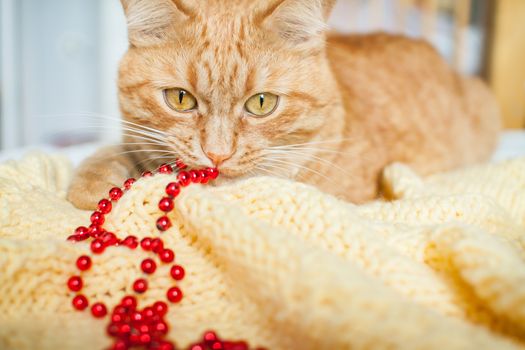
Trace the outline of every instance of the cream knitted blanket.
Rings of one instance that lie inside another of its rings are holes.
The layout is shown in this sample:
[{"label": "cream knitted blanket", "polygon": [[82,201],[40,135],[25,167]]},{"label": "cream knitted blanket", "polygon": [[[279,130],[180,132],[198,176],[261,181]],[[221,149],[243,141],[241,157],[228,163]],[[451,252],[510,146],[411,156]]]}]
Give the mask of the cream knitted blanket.
[{"label": "cream knitted blanket", "polygon": [[[186,295],[182,303],[171,307],[168,320],[172,327],[169,335],[180,347],[198,339],[205,329],[215,329],[225,338],[247,340],[253,345],[276,349],[510,349],[525,348],[525,158],[421,179],[403,165],[393,165],[385,171],[384,190],[397,200],[357,206],[343,202],[305,185],[271,178],[256,178],[221,188],[189,187],[178,200],[172,219],[177,224],[164,235],[166,243],[174,249],[188,275],[181,285]],[[74,228],[87,222],[89,213],[77,210],[65,200],[65,192],[72,173],[66,160],[50,156],[34,155],[19,161],[0,165],[0,349],[103,349],[111,342],[104,333],[107,320],[95,320],[87,313],[73,311],[70,302],[71,296],[65,285],[67,278],[75,273],[74,260],[82,253],[90,254],[87,243],[74,244],[64,241]],[[129,232],[140,237],[157,233],[154,223],[159,214],[156,204],[171,176],[161,175],[141,180],[122,199],[109,217],[109,227],[124,235]],[[87,297],[115,305],[140,273],[138,263],[145,253],[115,247],[96,259],[96,266],[86,277]],[[160,299],[171,282],[167,271],[154,274],[143,302]]]}]

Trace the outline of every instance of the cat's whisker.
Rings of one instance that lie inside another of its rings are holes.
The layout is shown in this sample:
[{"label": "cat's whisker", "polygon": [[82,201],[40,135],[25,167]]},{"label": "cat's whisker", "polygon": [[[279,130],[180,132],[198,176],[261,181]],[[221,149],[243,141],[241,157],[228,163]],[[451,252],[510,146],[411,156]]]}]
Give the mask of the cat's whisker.
[{"label": "cat's whisker", "polygon": [[122,152],[112,153],[102,156],[101,154],[100,158],[101,160],[105,160],[110,159],[115,157],[133,153],[139,153],[144,152],[142,153],[148,152],[152,153],[157,152],[165,152],[162,150],[133,150],[129,151],[126,151]]},{"label": "cat's whisker", "polygon": [[159,140],[165,141],[168,136],[171,136],[163,131],[153,128],[128,121],[123,119],[100,115],[76,113],[76,114],[67,115],[67,114],[62,115],[46,116],[49,117],[67,117],[71,116],[80,117],[80,119],[84,118],[91,121],[95,121],[110,120],[118,122],[123,124],[115,125],[102,124],[92,125],[84,125],[80,128],[79,126],[78,130],[83,130],[87,128],[116,130],[128,131],[146,136],[146,135]]},{"label": "cat's whisker", "polygon": [[[347,156],[349,158],[358,158],[362,160],[373,160],[374,156],[362,150],[355,148],[349,150],[351,151],[338,151],[324,148],[310,147],[290,147],[289,149],[285,148],[279,149],[284,151],[291,150],[309,151],[321,153],[335,154]],[[274,149],[269,149],[272,150]]]},{"label": "cat's whisker", "polygon": [[350,175],[347,171],[347,170],[334,163],[320,157],[310,154],[289,150],[283,151],[270,150],[268,151],[270,154],[285,155],[290,154],[296,156],[302,157],[306,159],[315,159],[315,160],[327,165],[335,168],[341,171],[346,175]]},{"label": "cat's whisker", "polygon": [[120,142],[122,143],[118,143],[118,145],[123,146],[144,146],[153,145],[157,146],[161,145],[164,146],[163,144],[151,142]]},{"label": "cat's whisker", "polygon": [[48,116],[39,116],[44,118],[57,117],[79,117],[88,119],[93,120],[106,120],[113,121],[126,124],[132,126],[140,128],[152,132],[157,133],[161,135],[168,135],[166,132],[147,126],[135,123],[128,120],[122,119],[124,118],[110,116],[96,113],[92,112],[81,112],[77,113],[67,114],[63,114]]},{"label": "cat's whisker", "polygon": [[310,151],[322,153],[330,153],[344,155],[351,155],[351,153],[350,152],[346,152],[340,151],[333,149],[322,148],[306,147],[294,147],[284,148],[285,147],[277,149],[269,148],[268,150],[282,151],[291,150]]},{"label": "cat's whisker", "polygon": [[132,150],[128,151],[113,153],[112,156],[115,157],[128,154],[139,153],[161,153],[159,152],[166,153],[170,153],[165,150],[155,149],[135,149],[137,150]]},{"label": "cat's whisker", "polygon": [[157,139],[151,139],[147,137],[140,136],[132,134],[124,133],[123,133],[120,135],[134,138],[140,140],[150,141],[157,145],[166,147],[170,147],[170,145],[164,142],[156,140]]},{"label": "cat's whisker", "polygon": [[344,138],[342,139],[326,140],[309,142],[303,143],[276,146],[266,147],[269,149],[277,149],[290,147],[303,146],[321,144],[335,143],[339,143],[347,141],[352,140],[352,138]]},{"label": "cat's whisker", "polygon": [[270,158],[266,158],[267,160],[285,165],[302,169],[306,171],[309,171],[317,175],[334,184],[338,183],[324,174],[308,167],[288,161],[282,159],[285,159],[283,158],[276,157],[272,157]]},{"label": "cat's whisker", "polygon": [[[254,169],[264,172],[265,174],[262,175],[267,175],[279,178],[285,178],[284,176],[280,174],[275,171],[265,168],[268,164],[262,164],[255,166]],[[278,167],[273,167],[276,168]]]},{"label": "cat's whisker", "polygon": [[120,135],[125,136],[146,138],[151,141],[155,141],[160,142],[166,144],[168,140],[162,136],[156,135],[147,131],[143,131],[132,128],[126,127],[117,126],[97,125],[84,125],[81,127],[75,128],[63,129],[60,131],[66,131],[71,134],[76,132],[76,131],[80,132],[84,132],[88,129],[99,130],[116,130],[121,131]]},{"label": "cat's whisker", "polygon": [[[177,157],[174,153],[168,152],[162,154],[151,157],[149,157],[135,164],[138,165],[142,165],[147,163],[148,164],[158,160],[169,159],[176,159]],[[172,165],[176,162],[172,163],[167,163],[165,164]]]},{"label": "cat's whisker", "polygon": [[153,132],[144,131],[130,127],[124,126],[120,128],[122,129],[120,130],[138,134],[143,136],[147,136],[164,142],[167,141],[166,137],[152,133]]}]

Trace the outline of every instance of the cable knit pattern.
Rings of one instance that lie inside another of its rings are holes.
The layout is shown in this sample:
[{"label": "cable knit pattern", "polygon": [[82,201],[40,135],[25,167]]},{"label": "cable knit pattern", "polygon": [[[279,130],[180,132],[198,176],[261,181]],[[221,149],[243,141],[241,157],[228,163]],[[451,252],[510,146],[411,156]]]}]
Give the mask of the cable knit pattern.
[{"label": "cable knit pattern", "polygon": [[[169,337],[182,347],[195,340],[207,329],[215,329],[224,338],[249,340],[252,345],[273,349],[525,349],[525,158],[492,165],[486,165],[422,179],[403,165],[394,164],[385,171],[382,185],[392,201],[379,201],[360,206],[349,204],[302,184],[271,178],[254,178],[224,187],[194,186],[184,190],[171,217],[175,226],[163,234],[166,244],[174,249],[177,261],[186,268],[187,278],[180,284],[186,296],[181,303],[171,307],[167,319],[171,326]],[[69,243],[64,240],[78,226],[88,222],[89,213],[77,210],[65,200],[65,192],[72,173],[66,159],[32,154],[21,161],[0,164],[0,349],[104,349],[111,343],[105,334],[107,320],[95,320],[88,313],[74,311],[70,304],[71,294],[66,287],[66,279],[76,272],[74,262],[79,254],[91,254],[86,243]],[[172,175],[160,175],[140,180],[121,200],[108,217],[106,226],[123,236],[131,234],[141,237],[158,234],[154,223],[159,214],[157,203]],[[130,293],[133,280],[140,274],[139,263],[148,254],[117,247],[94,259],[95,267],[85,274],[85,295],[114,306],[125,293]],[[139,301],[146,303],[162,298],[165,290],[172,282],[167,267],[163,266],[150,280],[150,289]]]}]

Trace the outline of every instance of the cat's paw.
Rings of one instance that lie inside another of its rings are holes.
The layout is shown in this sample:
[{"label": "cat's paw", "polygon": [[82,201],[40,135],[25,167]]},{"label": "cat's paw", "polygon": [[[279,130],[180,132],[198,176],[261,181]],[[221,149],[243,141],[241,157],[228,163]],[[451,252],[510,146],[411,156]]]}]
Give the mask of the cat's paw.
[{"label": "cat's paw", "polygon": [[67,196],[67,200],[73,204],[76,208],[86,210],[96,210],[99,201],[107,196],[109,191],[115,185],[107,182],[96,181],[90,182],[83,179],[78,179],[71,184],[68,190]]}]

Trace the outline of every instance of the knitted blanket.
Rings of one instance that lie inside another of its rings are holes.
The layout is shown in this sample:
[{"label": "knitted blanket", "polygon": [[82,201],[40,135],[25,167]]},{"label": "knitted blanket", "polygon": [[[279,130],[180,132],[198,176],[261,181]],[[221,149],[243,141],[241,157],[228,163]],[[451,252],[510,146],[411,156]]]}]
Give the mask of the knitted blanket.
[{"label": "knitted blanket", "polygon": [[[492,165],[486,165],[422,179],[405,166],[396,164],[384,171],[383,190],[392,199],[359,206],[346,203],[306,185],[273,178],[253,178],[225,187],[195,186],[186,189],[176,202],[176,210],[169,215],[175,225],[163,235],[165,243],[175,251],[177,261],[186,268],[186,278],[180,283],[185,295],[182,302],[171,307],[167,320],[171,327],[169,338],[182,347],[198,339],[206,329],[215,329],[223,338],[248,340],[251,345],[273,349],[525,349],[525,158]],[[73,311],[66,281],[75,271],[74,260],[81,254],[91,254],[87,243],[66,243],[66,238],[76,227],[89,221],[89,213],[76,209],[64,199],[72,173],[67,161],[54,156],[32,155],[20,161],[0,164],[0,349],[105,349],[111,343],[105,331],[107,320],[93,319],[88,312]],[[160,175],[140,180],[119,202],[108,217],[106,226],[123,236],[131,234],[141,237],[156,234],[155,221],[160,214],[156,203],[172,175]],[[147,253],[116,247],[95,258],[97,264],[86,277],[85,296],[114,305],[131,290],[132,283],[140,274],[140,261]],[[171,281],[167,270],[151,277],[149,292],[138,300],[145,303],[162,298]]]}]

